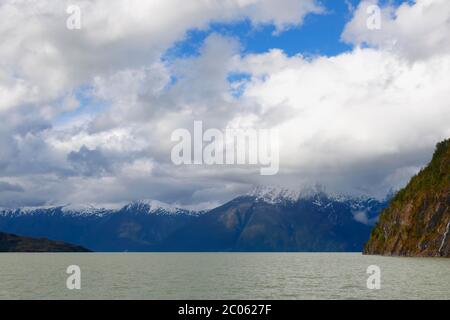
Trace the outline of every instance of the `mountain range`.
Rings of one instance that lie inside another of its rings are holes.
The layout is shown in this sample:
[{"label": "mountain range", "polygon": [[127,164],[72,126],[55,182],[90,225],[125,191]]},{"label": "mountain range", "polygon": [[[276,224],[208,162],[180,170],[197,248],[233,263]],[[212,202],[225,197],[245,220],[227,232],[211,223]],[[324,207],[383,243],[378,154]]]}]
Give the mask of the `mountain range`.
[{"label": "mountain range", "polygon": [[253,251],[361,251],[380,212],[388,203],[369,197],[350,197],[330,195],[320,190],[313,190],[298,192],[280,188],[265,187],[259,188],[248,194],[240,196],[214,209],[202,211],[192,211],[153,200],[138,201],[130,203],[118,209],[99,208],[91,206],[57,206],[0,210],[0,231],[35,237],[42,237],[77,244],[95,251],[115,252],[130,251],[140,252],[159,251],[185,252],[192,251]]},{"label": "mountain range", "polygon": [[131,251],[142,252],[162,251],[183,252],[214,252],[218,251],[231,252],[285,252],[314,251],[357,252],[362,250],[366,254],[373,254],[407,256],[450,256],[450,138],[438,144],[431,162],[410,180],[406,187],[387,200],[379,200],[369,197],[355,197],[331,195],[319,188],[297,191],[272,187],[260,187],[248,194],[240,196],[211,210],[196,211],[182,208],[154,200],[135,201],[119,208],[105,208],[88,205],[69,205],[0,209],[0,231],[9,233],[0,233],[0,251],[84,251],[88,250],[111,252]]}]

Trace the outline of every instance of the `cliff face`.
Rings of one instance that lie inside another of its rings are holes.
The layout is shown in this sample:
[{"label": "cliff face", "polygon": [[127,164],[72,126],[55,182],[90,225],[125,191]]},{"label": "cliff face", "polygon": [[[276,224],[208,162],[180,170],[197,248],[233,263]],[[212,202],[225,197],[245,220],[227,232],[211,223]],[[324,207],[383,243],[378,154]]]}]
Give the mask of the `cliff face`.
[{"label": "cliff face", "polygon": [[0,233],[0,252],[87,252],[90,251],[80,246],[69,244],[59,241],[54,241],[43,238],[35,238],[23,237],[11,234],[5,233]]},{"label": "cliff face", "polygon": [[370,238],[364,249],[364,254],[373,254],[407,256],[433,256],[450,257],[450,138],[437,145],[432,161],[415,176],[411,180],[408,185],[395,196],[388,207],[382,213],[378,223],[373,230]]}]

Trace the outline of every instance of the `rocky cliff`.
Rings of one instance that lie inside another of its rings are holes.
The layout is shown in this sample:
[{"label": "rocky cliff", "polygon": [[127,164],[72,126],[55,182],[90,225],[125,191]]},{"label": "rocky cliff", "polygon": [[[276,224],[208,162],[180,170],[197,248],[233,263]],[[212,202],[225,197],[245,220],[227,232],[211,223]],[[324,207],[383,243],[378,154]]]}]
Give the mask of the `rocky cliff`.
[{"label": "rocky cliff", "polygon": [[370,239],[364,249],[364,254],[373,254],[407,256],[433,256],[450,257],[450,138],[438,144],[431,162],[415,176],[411,180],[408,185],[395,196],[388,207],[382,213],[378,223],[372,231]]}]

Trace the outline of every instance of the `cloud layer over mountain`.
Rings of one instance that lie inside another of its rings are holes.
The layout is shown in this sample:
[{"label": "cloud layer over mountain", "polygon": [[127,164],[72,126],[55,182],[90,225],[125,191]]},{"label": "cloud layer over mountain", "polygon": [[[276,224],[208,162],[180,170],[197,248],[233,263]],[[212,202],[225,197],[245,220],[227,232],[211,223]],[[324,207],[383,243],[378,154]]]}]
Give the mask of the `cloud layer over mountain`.
[{"label": "cloud layer over mountain", "polygon": [[[412,4],[382,7],[381,30],[369,30],[366,25],[367,7],[374,1],[362,1],[351,14],[340,38],[353,48],[333,56],[288,55],[281,47],[255,53],[246,52],[240,39],[220,32],[210,32],[213,23],[228,25],[248,20],[255,33],[264,26],[273,26],[274,36],[305,25],[309,16],[333,15],[324,5],[312,0],[150,1],[76,1],[82,12],[82,30],[66,29],[67,6],[74,1],[10,1],[0,3],[0,187],[0,206],[39,205],[49,203],[110,203],[152,198],[168,202],[212,206],[246,191],[256,184],[283,185],[289,187],[319,183],[334,191],[383,196],[390,188],[396,189],[429,160],[436,142],[450,135],[450,36],[449,32],[450,2],[442,0],[419,0]],[[203,120],[204,127],[223,129],[228,127],[278,128],[280,137],[280,173],[270,177],[259,176],[259,168],[244,166],[174,166],[171,161],[171,133],[178,128],[193,129],[193,120]],[[167,56],[167,51],[185,40],[190,30],[204,30],[207,34],[196,54]]]}]

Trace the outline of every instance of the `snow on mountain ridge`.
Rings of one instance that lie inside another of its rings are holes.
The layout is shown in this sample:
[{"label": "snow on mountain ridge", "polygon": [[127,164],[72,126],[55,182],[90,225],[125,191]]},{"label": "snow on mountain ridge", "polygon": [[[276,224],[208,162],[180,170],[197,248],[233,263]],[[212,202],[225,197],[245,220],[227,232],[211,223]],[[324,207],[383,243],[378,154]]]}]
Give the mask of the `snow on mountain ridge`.
[{"label": "snow on mountain ridge", "polygon": [[284,201],[297,201],[300,196],[300,191],[292,190],[280,187],[270,187],[266,186],[262,187],[260,186],[253,189],[248,195],[254,197],[258,200],[273,204],[278,203]]},{"label": "snow on mountain ridge", "polygon": [[[0,208],[0,215],[40,214],[44,209],[49,214],[61,214],[75,216],[103,216],[121,211],[134,210],[139,213],[162,215],[175,215],[179,214],[192,215],[202,215],[210,210],[195,210],[175,204],[169,204],[157,200],[149,199],[125,203],[109,205],[79,204],[71,204],[36,207],[25,207],[13,209],[8,209]],[[334,202],[344,203],[348,201],[353,211],[358,212],[362,210],[370,210],[372,200],[377,206],[377,200],[368,196],[354,196],[333,194],[326,192],[323,187],[317,185],[313,187],[294,189],[275,186],[260,186],[255,188],[245,196],[249,196],[253,197],[258,201],[262,201],[271,204],[279,204],[294,203],[301,199],[311,200],[315,206],[325,208],[329,206]]]},{"label": "snow on mountain ridge", "polygon": [[161,201],[146,199],[148,200],[141,200],[132,202],[124,207],[125,210],[129,210],[131,208],[138,208],[145,211],[148,211],[148,213],[154,213],[158,211],[163,211],[171,214],[175,214],[181,210],[183,210],[176,207],[166,203],[160,202]]},{"label": "snow on mountain ridge", "polygon": [[338,202],[343,202],[352,201],[357,203],[374,200],[372,197],[364,195],[355,196],[330,193],[326,191],[324,187],[318,185],[311,187],[305,187],[296,189],[292,189],[276,186],[257,186],[246,195],[253,197],[257,200],[272,204],[276,204],[284,202],[295,202],[301,199],[313,199],[315,205],[320,206],[325,205],[321,199],[325,197],[330,200]]},{"label": "snow on mountain ridge", "polygon": [[103,216],[107,214],[113,213],[118,211],[116,206],[95,206],[92,204],[69,204],[61,207],[61,210],[64,214],[76,216]]},{"label": "snow on mountain ridge", "polygon": [[36,213],[37,211],[44,210],[53,210],[58,208],[59,207],[51,206],[37,206],[31,207],[30,205],[30,207],[10,208],[0,208],[0,215],[7,216],[12,216],[27,215]]},{"label": "snow on mountain ridge", "polygon": [[99,216],[99,217],[118,212],[122,210],[129,210],[131,209],[150,214],[160,214],[165,215],[174,214],[197,214],[197,212],[185,209],[156,200],[141,200],[139,201],[135,201],[127,204],[115,205],[99,205],[97,206],[93,204],[70,204],[49,206],[31,207],[23,207],[14,209],[0,208],[0,215],[10,215],[37,214],[43,211],[53,214],[59,212],[65,215],[72,216]]},{"label": "snow on mountain ridge", "polygon": [[124,207],[123,210],[137,209],[137,210],[145,212],[149,214],[172,215],[182,214],[193,215],[199,215],[205,211],[194,211],[180,207],[181,206],[165,203],[157,200],[149,199],[146,200],[141,200],[132,202]]}]

